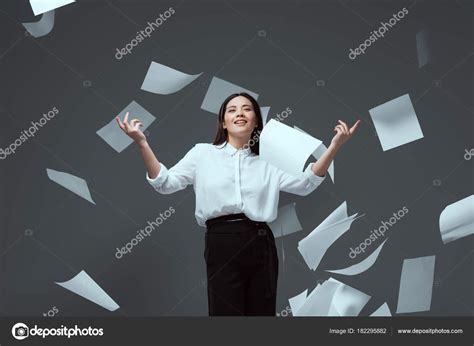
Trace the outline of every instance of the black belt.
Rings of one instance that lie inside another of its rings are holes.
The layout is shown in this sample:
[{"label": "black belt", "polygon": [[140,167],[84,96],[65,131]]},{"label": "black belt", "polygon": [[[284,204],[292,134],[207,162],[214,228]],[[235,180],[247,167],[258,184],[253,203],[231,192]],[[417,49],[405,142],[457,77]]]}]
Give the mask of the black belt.
[{"label": "black belt", "polygon": [[263,222],[255,221],[250,219],[243,213],[238,213],[240,214],[235,214],[225,215],[210,219],[205,222],[208,229],[213,225],[217,223],[229,223],[239,221],[248,221],[259,226],[265,226],[267,222]]},{"label": "black belt", "polygon": [[210,219],[205,222],[207,227],[208,228],[209,228],[214,224],[224,222],[234,221],[245,220],[249,220],[247,216],[243,213],[241,213],[237,214],[225,215]]},{"label": "black belt", "polygon": [[274,280],[273,275],[275,269],[273,263],[272,257],[270,256],[271,250],[271,245],[270,243],[271,239],[268,233],[272,230],[268,230],[268,226],[266,222],[262,222],[256,221],[249,219],[244,213],[235,214],[225,215],[210,219],[206,221],[206,224],[208,231],[212,225],[219,223],[230,223],[240,221],[247,221],[257,226],[262,227],[258,229],[258,236],[266,236],[265,247],[264,256],[265,254],[264,267],[264,272],[269,270],[272,276],[269,275],[269,280],[266,281],[265,297],[269,298],[271,295],[271,293],[275,293],[273,289],[272,280]]}]

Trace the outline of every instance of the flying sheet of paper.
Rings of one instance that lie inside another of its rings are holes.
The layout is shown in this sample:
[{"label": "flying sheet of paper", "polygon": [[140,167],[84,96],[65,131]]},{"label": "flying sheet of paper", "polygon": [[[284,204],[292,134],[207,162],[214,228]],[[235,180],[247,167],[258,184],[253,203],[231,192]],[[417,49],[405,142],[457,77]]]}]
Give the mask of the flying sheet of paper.
[{"label": "flying sheet of paper", "polygon": [[299,310],[306,300],[307,296],[308,289],[307,289],[298,295],[289,299],[289,303],[293,316],[295,316],[295,312],[296,312]]},{"label": "flying sheet of paper", "polygon": [[385,151],[419,139],[424,137],[408,93],[369,110],[372,119],[379,139],[384,152]]},{"label": "flying sheet of paper", "polygon": [[383,317],[392,316],[392,315],[389,308],[387,303],[386,302],[382,305],[375,311],[369,316],[371,317]]},{"label": "flying sheet of paper", "polygon": [[174,93],[182,89],[189,84],[202,75],[202,73],[195,75],[189,75],[159,63],[152,61],[142,84],[141,89],[150,92],[158,94],[166,95]]},{"label": "flying sheet of paper", "polygon": [[316,270],[319,264],[330,246],[343,234],[348,230],[349,230],[353,221],[361,217],[365,216],[365,214],[359,215],[355,214],[326,228],[319,229],[315,234],[311,234],[305,238],[299,243],[298,248],[304,259],[310,269]]},{"label": "flying sheet of paper", "polygon": [[326,270],[326,271],[337,274],[346,275],[357,275],[369,269],[376,261],[381,251],[383,246],[387,240],[386,239],[379,245],[375,251],[362,261],[356,264],[346,268],[337,270]]},{"label": "flying sheet of paper", "polygon": [[51,32],[54,26],[54,22],[55,12],[54,10],[44,13],[39,21],[35,22],[22,23],[26,30],[34,37],[38,38],[46,35]]},{"label": "flying sheet of paper", "polygon": [[97,304],[110,311],[118,310],[119,306],[92,278],[83,270],[74,277],[68,281],[64,282],[54,282],[58,285],[84,298]]},{"label": "flying sheet of paper", "polygon": [[260,136],[260,158],[265,161],[289,173],[297,176],[302,175],[305,163],[309,157],[321,143],[318,139],[314,138],[273,119],[271,119],[264,128]]},{"label": "flying sheet of paper", "polygon": [[360,291],[337,280],[330,278],[327,282],[334,282],[338,285],[336,290],[332,298],[329,311],[327,316],[358,316],[360,312],[370,299],[370,296]]},{"label": "flying sheet of paper", "polygon": [[331,307],[332,298],[337,289],[339,285],[334,282],[326,281],[322,284],[318,284],[308,296],[300,308],[295,311],[291,310],[294,317],[302,316],[328,316],[329,311]]},{"label": "flying sheet of paper", "polygon": [[407,313],[425,311],[430,311],[434,275],[435,259],[435,255],[410,259],[404,259],[400,282],[400,286],[396,313]]},{"label": "flying sheet of paper", "polygon": [[85,199],[91,203],[96,204],[92,198],[86,181],[83,179],[68,173],[58,171],[46,168],[49,179],[62,186],[68,190]]},{"label": "flying sheet of paper", "polygon": [[[126,135],[118,125],[115,116],[109,123],[96,132],[101,138],[115,150],[120,153],[134,142],[130,137]],[[129,117],[129,121],[137,117],[143,124],[140,130],[144,131],[155,121],[155,117],[136,102],[132,101],[129,105],[120,112],[119,117],[123,122],[126,112],[130,112]]]},{"label": "flying sheet of paper", "polygon": [[316,270],[327,250],[338,238],[348,230],[349,230],[352,223],[356,218],[357,214],[347,217],[347,205],[344,201],[340,206],[333,211],[326,219],[307,236],[298,243],[298,249],[309,268]]},{"label": "flying sheet of paper", "polygon": [[432,54],[430,44],[430,33],[427,29],[423,29],[416,34],[416,42],[418,62],[418,67],[420,68],[424,66],[429,62],[430,62],[431,56]]},{"label": "flying sheet of paper", "polygon": [[[293,316],[358,316],[371,297],[364,293],[337,280],[331,278],[322,284],[317,286],[305,300],[304,297],[308,290],[289,300]],[[295,305],[293,309],[291,304]]]},{"label": "flying sheet of paper", "polygon": [[444,244],[445,244],[474,233],[474,195],[471,195],[446,207],[440,214],[439,223],[442,240]]},{"label": "flying sheet of paper", "polygon": [[219,114],[219,110],[223,102],[226,98],[232,94],[236,93],[245,92],[253,97],[257,100],[259,95],[249,90],[216,77],[213,77],[202,104],[201,109],[208,111],[215,114]]},{"label": "flying sheet of paper", "polygon": [[58,8],[72,3],[76,1],[74,0],[29,0],[30,4],[35,15],[36,16],[44,13],[50,11],[54,10]]},{"label": "flying sheet of paper", "polygon": [[268,116],[270,108],[271,107],[260,107],[261,113],[263,124],[264,127],[267,121]]},{"label": "flying sheet of paper", "polygon": [[302,230],[302,227],[299,221],[296,211],[296,203],[291,203],[280,208],[279,207],[277,219],[273,221],[268,223],[273,233],[275,238],[293,233]]},{"label": "flying sheet of paper", "polygon": [[[327,148],[321,141],[321,143],[312,154],[313,158],[314,157],[318,160],[324,154],[327,149]],[[334,160],[333,160],[328,168],[328,172],[330,177],[334,184],[335,181],[334,170]],[[301,129],[294,125],[294,128],[304,133],[309,135],[309,134]]]}]

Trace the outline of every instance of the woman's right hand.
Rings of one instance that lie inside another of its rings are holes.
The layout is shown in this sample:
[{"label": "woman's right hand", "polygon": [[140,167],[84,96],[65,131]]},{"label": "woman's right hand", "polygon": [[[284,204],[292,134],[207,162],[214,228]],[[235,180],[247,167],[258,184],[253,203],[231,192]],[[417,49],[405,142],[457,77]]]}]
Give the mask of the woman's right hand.
[{"label": "woman's right hand", "polygon": [[118,115],[116,118],[117,122],[120,128],[131,138],[138,144],[142,144],[146,143],[146,137],[143,133],[138,127],[143,126],[142,122],[138,119],[134,119],[129,122],[128,121],[128,117],[129,113],[128,111],[125,115],[123,122],[120,119]]}]

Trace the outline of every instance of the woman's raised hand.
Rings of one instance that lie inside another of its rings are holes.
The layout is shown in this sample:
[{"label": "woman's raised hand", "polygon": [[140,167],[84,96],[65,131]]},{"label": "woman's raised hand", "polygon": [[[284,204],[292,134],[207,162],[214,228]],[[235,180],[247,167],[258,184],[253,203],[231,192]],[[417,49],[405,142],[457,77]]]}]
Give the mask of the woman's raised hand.
[{"label": "woman's raised hand", "polygon": [[120,119],[118,115],[116,118],[117,122],[120,128],[131,138],[138,144],[141,144],[146,143],[146,137],[143,133],[139,128],[139,127],[143,126],[142,122],[138,119],[132,119],[129,123],[128,120],[129,113],[128,111],[125,115],[123,122]]},{"label": "woman's raised hand", "polygon": [[338,133],[334,136],[331,142],[331,144],[336,145],[334,146],[339,147],[349,139],[350,139],[357,129],[359,127],[361,120],[357,120],[357,122],[350,128],[348,127],[346,123],[340,120],[339,119],[339,123],[334,129],[334,131]]}]

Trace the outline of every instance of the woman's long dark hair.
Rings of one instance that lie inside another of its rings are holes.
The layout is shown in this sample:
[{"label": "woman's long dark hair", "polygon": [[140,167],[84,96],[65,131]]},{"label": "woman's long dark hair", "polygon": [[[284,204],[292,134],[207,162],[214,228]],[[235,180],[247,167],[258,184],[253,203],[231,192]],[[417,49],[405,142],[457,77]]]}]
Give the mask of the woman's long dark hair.
[{"label": "woman's long dark hair", "polygon": [[223,126],[224,118],[227,105],[233,98],[240,96],[247,98],[252,104],[255,112],[258,125],[254,129],[250,137],[248,145],[253,153],[257,155],[259,154],[259,137],[261,132],[263,128],[263,123],[260,108],[256,100],[250,95],[244,92],[239,93],[235,93],[226,98],[226,99],[222,104],[220,108],[219,113],[217,128],[217,132],[213,144],[215,145],[222,144],[228,140],[228,136],[227,129],[224,129]]}]

